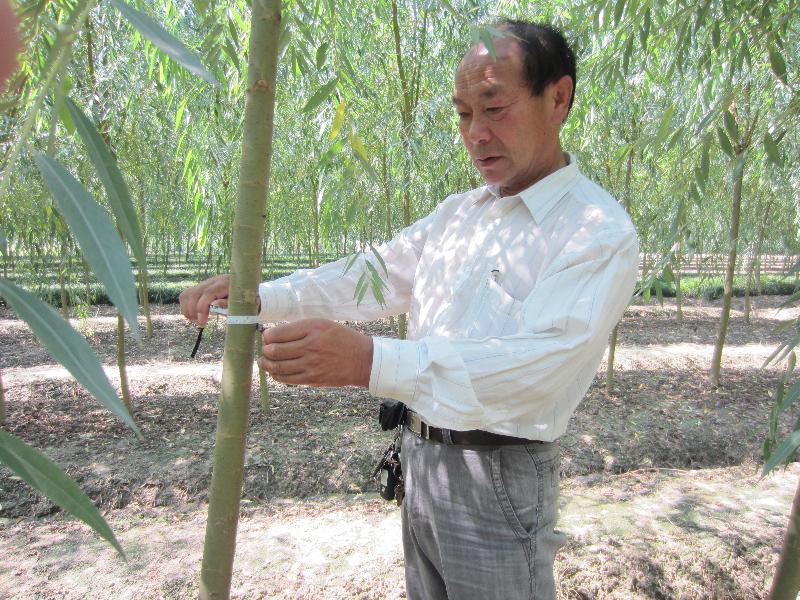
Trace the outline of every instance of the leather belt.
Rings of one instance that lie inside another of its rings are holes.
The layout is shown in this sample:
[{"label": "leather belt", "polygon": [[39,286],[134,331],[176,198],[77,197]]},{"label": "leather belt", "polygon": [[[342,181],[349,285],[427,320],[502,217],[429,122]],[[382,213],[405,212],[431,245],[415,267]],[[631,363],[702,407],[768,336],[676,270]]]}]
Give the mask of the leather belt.
[{"label": "leather belt", "polygon": [[488,432],[480,430],[458,431],[433,427],[429,425],[414,411],[407,409],[404,424],[406,428],[420,438],[447,444],[462,445],[491,446],[535,444],[544,442]]}]

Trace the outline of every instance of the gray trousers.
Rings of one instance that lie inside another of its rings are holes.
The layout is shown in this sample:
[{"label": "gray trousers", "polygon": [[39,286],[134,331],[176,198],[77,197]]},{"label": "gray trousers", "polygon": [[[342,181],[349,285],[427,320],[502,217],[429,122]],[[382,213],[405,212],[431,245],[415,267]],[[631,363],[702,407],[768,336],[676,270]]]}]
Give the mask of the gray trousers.
[{"label": "gray trousers", "polygon": [[450,445],[422,439],[405,429],[402,439],[401,460],[405,483],[405,496],[402,507],[402,527],[408,600],[550,600],[555,598],[553,567],[555,553],[566,538],[554,529],[558,511],[559,473],[559,449],[556,443],[502,446],[496,448]]}]

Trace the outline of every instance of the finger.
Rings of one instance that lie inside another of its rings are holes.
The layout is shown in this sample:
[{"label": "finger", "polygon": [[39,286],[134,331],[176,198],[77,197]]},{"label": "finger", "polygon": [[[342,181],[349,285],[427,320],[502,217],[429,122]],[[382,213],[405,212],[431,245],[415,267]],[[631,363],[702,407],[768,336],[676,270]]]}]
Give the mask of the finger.
[{"label": "finger", "polygon": [[306,345],[304,340],[300,340],[289,342],[263,344],[261,353],[266,359],[274,361],[283,361],[301,358],[305,353],[305,349]]},{"label": "finger", "polygon": [[198,300],[196,306],[196,321],[198,325],[203,326],[207,323],[211,303],[219,304],[218,301],[227,298],[228,289],[222,290],[218,288],[212,288],[205,291]]},{"label": "finger", "polygon": [[265,344],[291,342],[303,339],[307,336],[310,331],[308,320],[295,321],[295,322],[278,325],[265,330],[261,336]]},{"label": "finger", "polygon": [[259,367],[274,377],[298,376],[305,373],[304,363],[301,360],[295,359],[283,361],[272,361],[266,358],[262,357],[258,361]]},{"label": "finger", "polygon": [[195,288],[191,287],[181,292],[179,296],[179,303],[182,314],[187,320],[193,321],[196,314],[196,308],[195,310],[196,301],[194,296]]}]

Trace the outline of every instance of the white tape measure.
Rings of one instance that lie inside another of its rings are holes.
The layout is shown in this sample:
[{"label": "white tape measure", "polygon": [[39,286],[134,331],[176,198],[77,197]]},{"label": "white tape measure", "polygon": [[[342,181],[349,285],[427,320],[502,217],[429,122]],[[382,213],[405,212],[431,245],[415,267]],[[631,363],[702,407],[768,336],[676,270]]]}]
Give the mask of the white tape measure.
[{"label": "white tape measure", "polygon": [[216,314],[223,316],[227,318],[227,323],[231,325],[258,325],[258,315],[250,315],[246,316],[240,315],[233,316],[229,315],[228,308],[226,308],[214,305],[210,305],[210,312]]}]

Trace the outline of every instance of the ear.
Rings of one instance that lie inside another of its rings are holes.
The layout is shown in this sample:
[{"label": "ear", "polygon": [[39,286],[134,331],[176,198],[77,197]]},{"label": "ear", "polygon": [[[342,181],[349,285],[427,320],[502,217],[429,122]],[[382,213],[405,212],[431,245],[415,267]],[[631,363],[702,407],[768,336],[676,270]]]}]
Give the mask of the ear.
[{"label": "ear", "polygon": [[551,91],[551,96],[553,103],[553,117],[559,125],[566,119],[568,113],[574,85],[571,76],[565,75],[558,80],[550,84],[552,86]]}]

